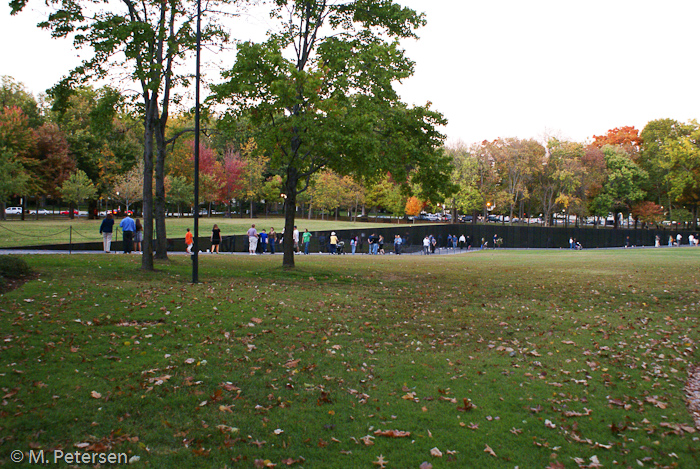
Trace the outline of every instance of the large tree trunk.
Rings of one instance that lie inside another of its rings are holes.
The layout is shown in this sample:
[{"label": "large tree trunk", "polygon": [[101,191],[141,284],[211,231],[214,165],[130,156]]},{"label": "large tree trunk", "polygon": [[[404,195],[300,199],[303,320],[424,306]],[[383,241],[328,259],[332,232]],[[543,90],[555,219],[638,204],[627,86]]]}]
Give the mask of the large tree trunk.
[{"label": "large tree trunk", "polygon": [[157,151],[155,165],[155,187],[154,214],[156,235],[155,246],[155,259],[167,259],[167,237],[165,221],[166,206],[165,191],[165,162],[166,154],[165,131],[165,126],[161,118],[155,130],[156,145]]},{"label": "large tree trunk", "polygon": [[144,124],[144,170],[143,193],[143,235],[142,258],[141,266],[143,270],[154,271],[153,250],[153,197],[152,184],[153,178],[153,148],[155,117],[156,117],[155,108],[156,103],[150,100],[145,111]]},{"label": "large tree trunk", "polygon": [[287,177],[285,190],[286,196],[284,208],[285,218],[283,245],[283,268],[287,269],[291,269],[295,267],[293,231],[295,223],[297,187],[298,181],[298,174],[296,168],[290,167],[287,171]]}]

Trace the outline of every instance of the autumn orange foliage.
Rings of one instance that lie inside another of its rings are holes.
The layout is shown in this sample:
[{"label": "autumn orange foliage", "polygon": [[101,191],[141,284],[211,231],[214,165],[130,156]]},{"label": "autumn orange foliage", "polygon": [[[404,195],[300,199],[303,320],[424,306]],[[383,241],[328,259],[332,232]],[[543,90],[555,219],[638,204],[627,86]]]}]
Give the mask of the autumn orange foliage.
[{"label": "autumn orange foliage", "polygon": [[624,127],[608,130],[607,134],[602,136],[593,136],[594,141],[593,144],[599,148],[601,148],[606,145],[620,146],[626,148],[630,148],[638,151],[643,141],[637,129],[633,126],[624,126]]},{"label": "autumn orange foliage", "polygon": [[424,204],[417,198],[412,196],[407,200],[405,208],[405,214],[411,216],[415,216],[419,214],[423,208]]}]

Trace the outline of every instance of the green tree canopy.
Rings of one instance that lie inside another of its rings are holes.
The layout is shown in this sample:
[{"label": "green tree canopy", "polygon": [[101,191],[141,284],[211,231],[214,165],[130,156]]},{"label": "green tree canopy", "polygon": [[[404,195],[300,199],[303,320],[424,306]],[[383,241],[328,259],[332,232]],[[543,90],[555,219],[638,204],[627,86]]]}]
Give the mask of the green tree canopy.
[{"label": "green tree canopy", "polygon": [[[283,177],[286,197],[285,231],[293,231],[297,196],[307,188],[312,175],[323,169],[331,169],[340,175],[353,174],[374,179],[390,171],[397,181],[416,181],[426,193],[437,193],[444,190],[450,164],[438,150],[444,138],[434,127],[445,123],[443,117],[428,106],[410,107],[401,102],[393,87],[396,82],[410,77],[413,72],[413,63],[405,57],[396,40],[414,36],[414,30],[425,22],[422,16],[389,0],[354,0],[343,2],[275,0],[272,15],[280,24],[280,31],[269,35],[264,43],[247,42],[239,45],[235,66],[224,74],[226,82],[214,88],[218,101],[230,105],[232,115],[249,117],[258,147],[270,157],[270,169]],[[283,266],[294,267],[294,258],[291,237],[285,237]]]},{"label": "green tree canopy", "polygon": [[[156,245],[156,258],[167,258],[167,239],[165,225],[165,166],[166,146],[165,131],[172,101],[177,99],[177,86],[188,86],[193,74],[178,68],[196,49],[195,23],[197,4],[192,2],[150,0],[95,3],[91,0],[47,0],[48,13],[46,19],[39,26],[51,30],[53,37],[72,37],[76,48],[89,48],[92,54],[54,89],[53,96],[59,101],[72,88],[88,79],[101,79],[110,76],[123,80],[125,75],[137,83],[139,103],[143,126],[143,152],[144,174],[143,196],[144,218],[144,243],[141,267],[149,271],[154,269],[152,250],[154,220],[157,234]],[[204,21],[201,37],[204,44],[215,45],[227,40],[228,36],[216,22],[226,15],[222,5],[236,2],[233,0],[213,0],[203,5],[202,14]],[[13,15],[27,7],[30,0],[9,0]]]},{"label": "green tree canopy", "polygon": [[[78,170],[67,178],[62,185],[60,191],[62,198],[71,204],[76,204],[76,205],[85,200],[94,198],[97,194],[97,190],[92,182],[86,174],[82,170]],[[71,210],[70,216],[73,218],[73,211]]]}]

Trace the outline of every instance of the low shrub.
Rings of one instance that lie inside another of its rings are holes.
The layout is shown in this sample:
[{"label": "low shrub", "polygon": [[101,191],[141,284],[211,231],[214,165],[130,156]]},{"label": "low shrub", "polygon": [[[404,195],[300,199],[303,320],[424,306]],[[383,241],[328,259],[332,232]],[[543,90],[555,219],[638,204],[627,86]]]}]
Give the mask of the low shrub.
[{"label": "low shrub", "polygon": [[[0,279],[17,279],[25,277],[31,274],[31,269],[25,260],[18,257],[2,255],[0,258]],[[5,283],[3,280],[1,283]]]}]

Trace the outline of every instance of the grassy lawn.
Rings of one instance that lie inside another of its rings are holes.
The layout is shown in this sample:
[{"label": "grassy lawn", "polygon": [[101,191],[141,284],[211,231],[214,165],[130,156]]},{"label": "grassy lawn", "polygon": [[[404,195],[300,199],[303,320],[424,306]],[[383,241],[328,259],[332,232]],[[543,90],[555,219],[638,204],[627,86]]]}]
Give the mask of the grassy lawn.
[{"label": "grassy lawn", "polygon": [[190,258],[174,257],[153,273],[141,272],[139,256],[26,256],[39,277],[0,297],[0,328],[3,340],[0,367],[0,464],[8,464],[11,450],[113,451],[141,457],[134,467],[340,467],[437,468],[493,467],[498,468],[661,467],[700,467],[698,435],[684,399],[689,367],[697,362],[700,248],[651,250],[481,252],[458,256],[298,257],[296,271],[283,272],[276,257],[204,256],[200,263],[200,285],[190,285]]},{"label": "grassy lawn", "polygon": [[[66,217],[65,219],[45,220],[21,220],[0,221],[0,248],[53,244],[68,244],[71,239],[73,243],[90,242],[101,242],[102,238],[99,232],[99,228],[102,220],[89,220],[83,217],[71,220]],[[279,217],[272,218],[239,218],[203,217],[199,219],[200,236],[209,237],[214,224],[218,224],[221,231],[222,236],[244,234],[250,227],[251,223],[255,223],[259,230],[264,228],[268,231],[272,226],[279,234],[284,227],[284,219]],[[319,230],[344,229],[349,229],[361,226],[367,229],[391,226],[383,223],[356,223],[344,221],[297,219],[297,224],[302,232],[306,227],[311,231]],[[193,218],[167,218],[166,223],[166,230],[169,238],[183,238],[187,228],[193,229],[194,225]],[[117,226],[122,219],[116,219]]]}]

